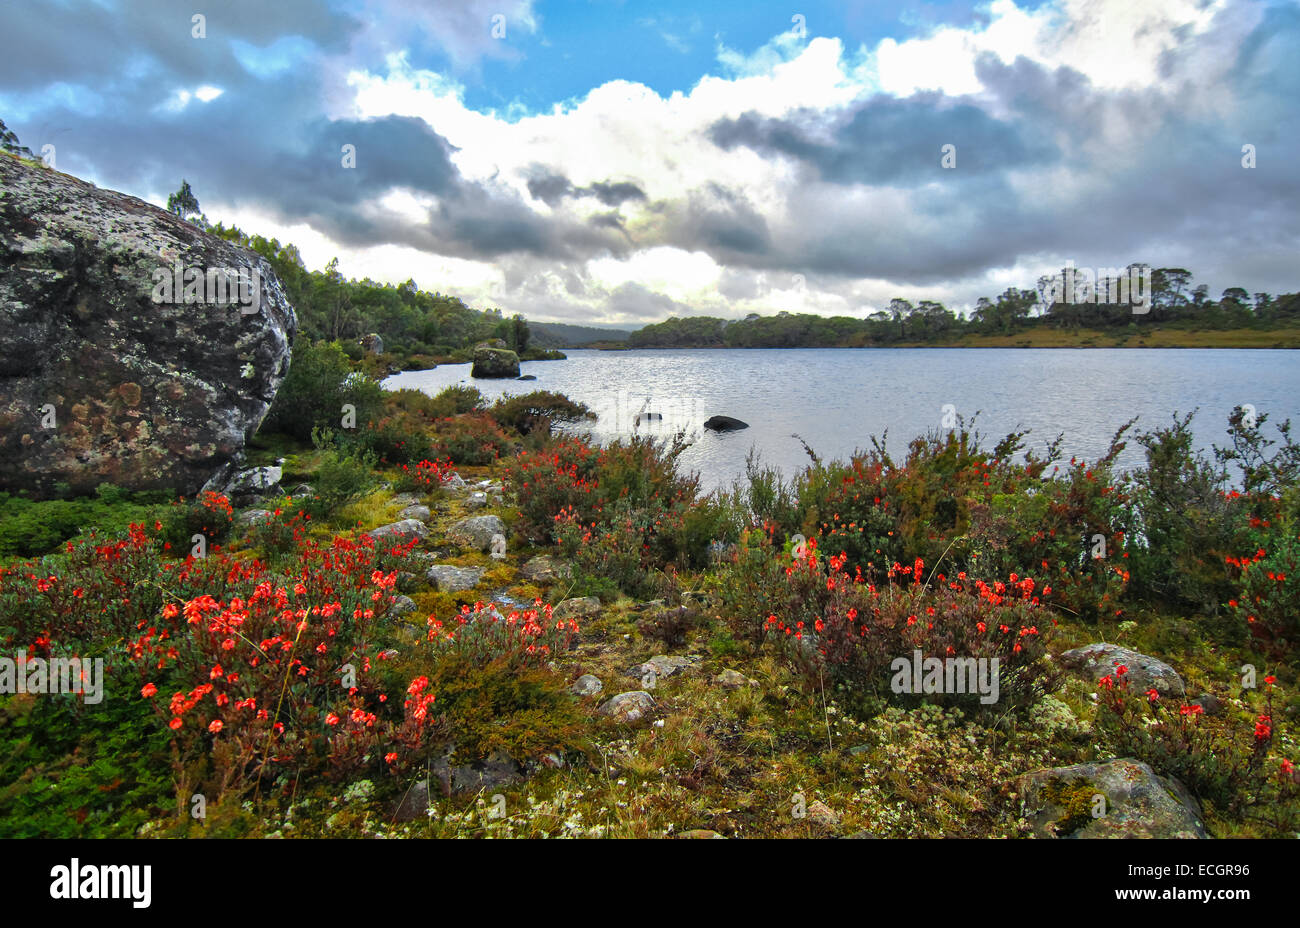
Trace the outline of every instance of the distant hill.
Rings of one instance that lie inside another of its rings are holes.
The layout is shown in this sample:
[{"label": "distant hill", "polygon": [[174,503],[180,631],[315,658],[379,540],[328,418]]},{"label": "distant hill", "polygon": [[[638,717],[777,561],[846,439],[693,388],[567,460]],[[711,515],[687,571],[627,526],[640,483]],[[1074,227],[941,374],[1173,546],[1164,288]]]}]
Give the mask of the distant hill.
[{"label": "distant hill", "polygon": [[616,329],[556,323],[528,322],[534,343],[541,347],[578,347],[598,342],[626,342],[631,335],[629,331]]}]

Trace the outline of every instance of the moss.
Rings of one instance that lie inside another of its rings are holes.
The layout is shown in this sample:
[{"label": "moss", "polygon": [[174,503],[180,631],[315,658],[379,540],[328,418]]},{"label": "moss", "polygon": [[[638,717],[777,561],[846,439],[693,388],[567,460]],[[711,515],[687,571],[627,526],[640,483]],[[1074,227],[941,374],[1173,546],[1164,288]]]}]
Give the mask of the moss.
[{"label": "moss", "polygon": [[1083,779],[1069,780],[1058,777],[1052,777],[1042,790],[1043,799],[1052,806],[1060,810],[1060,814],[1055,820],[1057,835],[1068,836],[1094,822],[1093,807],[1098,790]]}]

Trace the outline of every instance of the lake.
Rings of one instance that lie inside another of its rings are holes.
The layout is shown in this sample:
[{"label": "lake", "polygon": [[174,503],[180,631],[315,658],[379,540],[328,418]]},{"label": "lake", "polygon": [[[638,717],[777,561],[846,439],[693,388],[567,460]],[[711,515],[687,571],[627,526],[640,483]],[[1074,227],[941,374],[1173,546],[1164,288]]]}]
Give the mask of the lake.
[{"label": "lake", "polygon": [[[670,434],[684,427],[696,440],[680,461],[700,473],[705,489],[728,485],[744,472],[746,455],[755,448],[763,460],[791,475],[810,462],[795,433],[824,459],[845,458],[888,430],[888,447],[898,459],[912,438],[943,425],[945,412],[973,417],[988,447],[1014,428],[1028,428],[1027,447],[1039,451],[1058,434],[1064,432],[1064,455],[1093,459],[1104,453],[1116,428],[1136,414],[1138,430],[1168,424],[1173,414],[1200,408],[1193,425],[1200,447],[1226,442],[1226,419],[1234,405],[1250,405],[1271,417],[1265,433],[1274,437],[1273,424],[1288,418],[1300,422],[1300,355],[1288,350],[1169,349],[926,349],[651,350],[616,351],[566,350],[568,361],[523,362],[522,373],[536,375],[537,381],[472,380],[468,363],[400,373],[385,380],[385,388],[416,388],[432,394],[457,382],[474,384],[488,399],[538,390],[558,391],[593,408],[600,418],[585,428],[599,442],[630,433]],[[702,430],[704,420],[719,413],[749,422],[749,429],[722,434]],[[1142,450],[1132,440],[1119,461],[1124,469],[1142,464]],[[658,413],[662,418],[636,424],[640,412]]]}]

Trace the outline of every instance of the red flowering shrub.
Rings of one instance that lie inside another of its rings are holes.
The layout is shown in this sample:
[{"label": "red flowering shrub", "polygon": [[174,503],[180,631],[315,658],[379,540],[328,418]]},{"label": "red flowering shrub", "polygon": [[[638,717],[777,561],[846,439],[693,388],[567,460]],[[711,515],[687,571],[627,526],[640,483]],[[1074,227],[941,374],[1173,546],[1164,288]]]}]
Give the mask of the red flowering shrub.
[{"label": "red flowering shrub", "polygon": [[1250,631],[1274,658],[1294,658],[1296,642],[1300,640],[1300,538],[1291,532],[1280,531],[1271,538],[1259,537],[1271,548],[1257,547],[1253,554],[1227,557],[1225,562],[1239,571],[1238,592],[1228,603],[1229,610],[1248,626]]},{"label": "red flowering shrub", "polygon": [[1250,811],[1248,817],[1264,822],[1279,836],[1291,836],[1300,826],[1300,781],[1292,759],[1277,756],[1273,748],[1282,742],[1275,728],[1274,677],[1265,677],[1265,693],[1247,718],[1207,718],[1201,705],[1167,701],[1155,689],[1140,693],[1131,691],[1128,670],[1122,666],[1099,681],[1099,703],[1095,730],[1119,756],[1137,757],[1162,774],[1175,776],[1198,796],[1234,816]]},{"label": "red flowering shrub", "polygon": [[230,501],[227,497],[206,490],[196,499],[189,501],[182,499],[173,503],[172,508],[164,518],[162,531],[165,539],[178,553],[192,548],[194,535],[202,534],[208,547],[218,544],[225,540],[234,524],[234,512]]},{"label": "red flowering shrub", "polygon": [[394,488],[401,492],[415,492],[423,496],[431,495],[445,487],[457,474],[454,466],[450,460],[442,461],[434,461],[422,459],[413,467],[405,463],[401,467],[402,474],[394,483]]},{"label": "red flowering shrub", "polygon": [[422,455],[429,458],[447,459],[455,464],[473,466],[494,463],[512,447],[512,441],[491,417],[485,413],[473,413],[442,420],[436,423],[427,454]]},{"label": "red flowering shrub", "polygon": [[584,523],[593,522],[603,507],[603,501],[596,493],[600,452],[581,439],[563,438],[552,443],[544,452],[534,453],[523,451],[505,463],[504,486],[512,495],[519,508],[518,529],[535,541],[550,541],[557,516],[561,513],[570,513],[573,520]]},{"label": "red flowering shrub", "polygon": [[448,624],[431,616],[427,620],[427,640],[433,643],[437,652],[459,654],[480,667],[491,662],[503,662],[510,666],[539,666],[566,652],[579,629],[577,619],[557,620],[552,617],[552,606],[537,599],[533,608],[504,615],[491,603],[476,602],[472,608],[465,604]]},{"label": "red flowering shrub", "polygon": [[[892,679],[891,664],[900,659],[910,661],[918,649],[925,658],[998,659],[999,705],[1028,706],[1056,687],[1056,676],[1045,659],[1045,639],[1051,620],[1041,609],[1035,580],[1014,576],[990,585],[960,573],[954,579],[937,572],[927,576],[922,559],[908,565],[892,564],[879,586],[856,565],[850,574],[845,556],[820,557],[813,539],[802,556],[784,562],[783,579],[764,601],[772,609],[761,620],[763,637],[775,638],[813,679],[824,673],[828,678],[883,695]],[[755,622],[755,612],[737,616],[742,623]]]},{"label": "red flowering shrub", "polygon": [[322,770],[346,777],[386,755],[388,768],[402,765],[423,737],[431,695],[417,687],[400,707],[373,671],[386,656],[373,641],[376,627],[392,604],[396,569],[415,543],[381,546],[367,536],[322,544],[293,529],[293,561],[274,573],[257,560],[236,559],[220,549],[203,558],[163,560],[157,539],[136,524],[128,537],[109,544],[70,541],[62,554],[0,571],[0,608],[6,618],[2,633],[4,648],[22,647],[46,657],[52,650],[106,654],[108,679],[120,679],[126,667],[134,667],[141,697],[151,699],[184,767],[210,754],[204,788],[212,795],[244,790],[265,772]]}]

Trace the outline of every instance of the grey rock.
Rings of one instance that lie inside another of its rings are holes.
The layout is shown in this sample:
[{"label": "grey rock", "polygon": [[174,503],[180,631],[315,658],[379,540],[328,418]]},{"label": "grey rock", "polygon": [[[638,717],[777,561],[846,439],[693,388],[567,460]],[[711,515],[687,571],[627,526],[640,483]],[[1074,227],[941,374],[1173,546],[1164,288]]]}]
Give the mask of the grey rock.
[{"label": "grey rock", "polygon": [[739,672],[733,669],[728,668],[723,670],[714,678],[713,682],[727,689],[733,689],[742,687],[755,685],[755,682]]},{"label": "grey rock", "polygon": [[1216,716],[1222,713],[1223,709],[1223,702],[1217,697],[1212,694],[1203,694],[1190,701],[1193,704],[1199,705],[1203,708],[1203,713],[1208,716]]},{"label": "grey rock", "polygon": [[591,674],[583,674],[569,688],[572,693],[579,696],[593,696],[599,694],[603,689],[603,684],[599,678]]},{"label": "grey rock", "polygon": [[236,519],[236,524],[243,525],[251,525],[271,520],[274,516],[273,512],[263,509],[248,509],[240,512]]},{"label": "grey rock", "polygon": [[400,511],[397,517],[401,520],[413,519],[422,522],[427,523],[431,517],[431,512],[428,507],[420,504],[413,504]]},{"label": "grey rock", "polygon": [[840,823],[840,817],[830,807],[820,800],[816,800],[807,806],[805,813],[807,820],[816,827],[827,830],[832,830],[838,827]]},{"label": "grey rock", "polygon": [[597,711],[601,714],[623,722],[636,722],[652,711],[656,702],[648,692],[638,690],[621,693],[613,697],[601,705]]},{"label": "grey rock", "polygon": [[1130,693],[1141,693],[1153,688],[1163,696],[1183,697],[1186,691],[1182,679],[1172,667],[1160,660],[1132,650],[1108,643],[1094,643],[1062,653],[1059,661],[1066,668],[1096,680],[1107,675],[1114,677],[1118,666],[1125,666]]},{"label": "grey rock", "polygon": [[474,510],[486,507],[488,504],[488,498],[486,493],[481,491],[475,491],[470,494],[464,503],[467,509]]},{"label": "grey rock", "polygon": [[520,782],[525,778],[520,765],[503,752],[498,750],[491,753],[487,758],[469,763],[453,765],[450,754],[437,759],[431,764],[430,771],[440,782],[445,795],[496,789]]},{"label": "grey rock", "polygon": [[283,475],[282,468],[276,464],[238,471],[225,488],[225,493],[233,498],[249,498],[255,495],[271,495],[271,491],[278,490]]},{"label": "grey rock", "polygon": [[393,538],[408,539],[412,537],[422,540],[428,536],[428,530],[424,523],[417,520],[408,518],[401,521],[378,527],[366,534],[375,539]]},{"label": "grey rock", "polygon": [[436,589],[443,592],[455,592],[473,589],[480,583],[486,570],[481,567],[458,567],[447,565],[435,565],[428,569],[426,576]]},{"label": "grey rock", "polygon": [[[287,370],[298,322],[280,282],[267,260],[146,202],[13,157],[0,157],[0,420],[0,490],[26,490],[36,497],[48,496],[63,482],[75,493],[88,494],[104,483],[135,490],[171,490],[184,495],[223,487],[238,468],[246,445],[264,418]],[[53,403],[58,428],[40,429],[36,413]],[[203,273],[185,303],[183,274],[189,269]],[[176,272],[182,274],[182,289],[175,293]]]},{"label": "grey rock", "polygon": [[394,820],[398,822],[408,822],[422,820],[426,818],[431,807],[429,785],[429,779],[423,779],[412,784],[398,803],[394,812]]},{"label": "grey rock", "polygon": [[371,333],[362,337],[359,341],[360,346],[366,353],[375,355],[384,353],[385,348],[381,336],[376,333]]},{"label": "grey rock", "polygon": [[548,583],[570,578],[572,574],[572,567],[566,563],[547,555],[538,555],[528,560],[520,569],[520,574],[524,579],[537,583]]},{"label": "grey rock", "polygon": [[491,543],[492,536],[498,534],[506,534],[506,527],[499,517],[491,515],[466,518],[459,521],[451,526],[447,531],[447,541],[463,549],[486,551]]},{"label": "grey rock", "polygon": [[625,675],[634,679],[643,680],[650,674],[656,679],[669,677],[680,671],[685,671],[693,669],[698,665],[700,659],[696,657],[684,656],[657,655],[642,663],[633,666],[626,671]]},{"label": "grey rock", "polygon": [[519,360],[516,353],[505,348],[491,347],[482,343],[475,349],[471,371],[471,378],[516,378],[520,376]]},{"label": "grey rock", "polygon": [[[1026,774],[1015,781],[1016,790],[1021,795],[1022,811],[1037,837],[1110,838],[1179,838],[1202,839],[1207,837],[1200,808],[1186,788],[1175,779],[1159,776],[1146,764],[1130,758],[1039,770]],[[1094,795],[1104,796],[1104,813],[1096,817],[1092,814]]]},{"label": "grey rock", "polygon": [[398,595],[391,606],[388,613],[391,618],[408,614],[417,610],[417,604],[411,599],[404,595]]},{"label": "grey rock", "polygon": [[304,483],[297,486],[291,492],[292,498],[309,498],[315,496],[316,492],[315,488],[308,484]]},{"label": "grey rock", "polygon": [[579,598],[569,598],[553,608],[553,618],[557,620],[588,617],[600,612],[600,601],[595,597],[583,597]]}]

